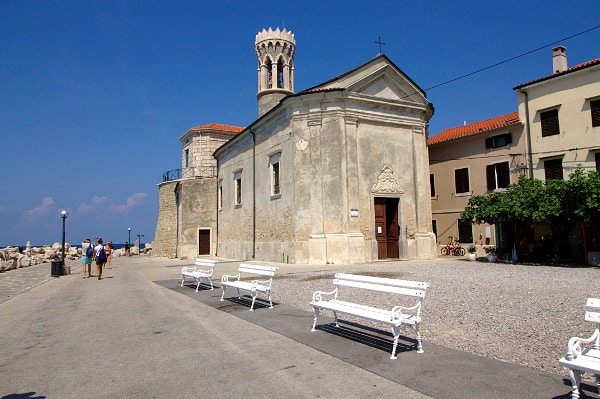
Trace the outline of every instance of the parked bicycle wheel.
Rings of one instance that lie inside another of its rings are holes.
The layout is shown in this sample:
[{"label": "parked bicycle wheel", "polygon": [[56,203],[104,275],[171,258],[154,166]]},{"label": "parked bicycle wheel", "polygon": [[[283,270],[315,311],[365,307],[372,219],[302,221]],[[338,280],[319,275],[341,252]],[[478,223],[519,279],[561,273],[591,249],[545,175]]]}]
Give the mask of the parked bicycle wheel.
[{"label": "parked bicycle wheel", "polygon": [[449,255],[449,251],[447,247],[442,247],[441,250],[441,254],[444,256]]},{"label": "parked bicycle wheel", "polygon": [[454,255],[459,256],[463,256],[467,253],[466,252],[465,248],[461,247],[455,248]]}]

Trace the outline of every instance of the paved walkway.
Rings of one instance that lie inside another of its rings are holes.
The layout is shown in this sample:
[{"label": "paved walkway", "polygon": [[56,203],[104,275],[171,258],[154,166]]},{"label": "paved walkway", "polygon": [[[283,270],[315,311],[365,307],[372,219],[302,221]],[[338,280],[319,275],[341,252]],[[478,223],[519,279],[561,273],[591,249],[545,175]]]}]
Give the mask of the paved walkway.
[{"label": "paved walkway", "polygon": [[[114,259],[114,269],[105,271],[103,280],[81,278],[79,263],[69,262],[73,275],[50,278],[50,263],[0,274],[0,299],[2,351],[0,358],[0,398],[126,398],[261,397],[438,398],[569,398],[569,389],[560,376],[481,357],[424,342],[425,354],[415,354],[410,340],[401,343],[407,348],[394,360],[389,359],[389,336],[378,330],[347,324],[341,333],[326,323],[318,332],[310,332],[313,314],[279,303],[272,309],[261,307],[249,313],[247,301],[234,300],[220,301],[221,289],[196,291],[178,283],[179,269],[187,261],[134,257]],[[281,265],[280,273],[330,269],[335,266]],[[221,261],[219,273],[232,273],[239,263]]]}]

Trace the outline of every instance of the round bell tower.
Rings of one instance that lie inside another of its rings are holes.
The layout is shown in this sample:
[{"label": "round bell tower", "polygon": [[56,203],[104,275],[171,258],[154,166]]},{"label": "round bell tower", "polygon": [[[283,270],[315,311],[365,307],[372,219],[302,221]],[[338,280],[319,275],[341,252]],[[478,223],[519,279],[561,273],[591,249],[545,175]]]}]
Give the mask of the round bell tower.
[{"label": "round bell tower", "polygon": [[294,34],[284,28],[282,31],[278,28],[274,31],[270,28],[267,30],[264,29],[256,35],[255,46],[256,55],[258,59],[258,91],[257,95],[258,103],[258,116],[260,117],[277,105],[281,99],[286,96],[294,93],[294,66],[293,62],[295,53],[295,43]]}]

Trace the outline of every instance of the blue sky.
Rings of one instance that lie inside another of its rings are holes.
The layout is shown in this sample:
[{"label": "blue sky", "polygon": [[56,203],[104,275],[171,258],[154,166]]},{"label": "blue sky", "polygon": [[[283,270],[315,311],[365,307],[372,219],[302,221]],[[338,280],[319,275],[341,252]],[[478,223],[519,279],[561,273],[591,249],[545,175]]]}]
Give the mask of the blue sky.
[{"label": "blue sky", "polygon": [[[449,84],[437,85],[555,42],[599,25],[600,4],[599,0],[557,1],[438,1],[416,2],[388,1],[187,1],[122,0],[88,1],[0,0],[0,133],[2,141],[0,156],[0,246],[61,242],[62,226],[59,211],[67,208],[66,241],[78,244],[85,237],[98,236],[120,243],[139,234],[144,234],[143,242],[153,241],[158,213],[158,188],[163,172],[181,167],[179,137],[191,127],[214,122],[246,126],[257,118],[255,34],[264,28],[284,26],[296,34],[295,87],[297,91],[313,86],[364,63],[378,54],[378,36],[385,44],[381,50],[426,92],[436,111],[430,123],[431,136],[444,129],[516,111],[517,101],[511,87],[552,73],[550,47]],[[600,28],[559,43],[566,46],[569,67],[600,57]]]}]

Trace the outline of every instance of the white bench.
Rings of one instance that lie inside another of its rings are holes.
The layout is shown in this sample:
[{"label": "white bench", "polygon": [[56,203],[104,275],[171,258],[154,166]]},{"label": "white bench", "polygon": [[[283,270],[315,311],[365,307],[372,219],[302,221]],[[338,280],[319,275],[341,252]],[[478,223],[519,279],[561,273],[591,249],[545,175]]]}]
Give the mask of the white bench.
[{"label": "white bench", "polygon": [[182,278],[181,287],[183,287],[186,278],[193,278],[196,284],[196,291],[197,293],[200,284],[205,278],[210,284],[211,290],[213,290],[212,276],[216,262],[215,260],[203,259],[196,259],[194,266],[183,266],[181,273]]},{"label": "white bench", "polygon": [[[337,313],[342,313],[381,323],[390,327],[394,338],[391,359],[396,359],[396,350],[400,334],[409,326],[413,329],[416,335],[418,353],[423,353],[421,338],[419,327],[421,320],[421,306],[429,283],[340,273],[336,273],[332,282],[336,287],[332,292],[315,291],[311,303],[314,313],[314,320],[312,331],[316,331],[315,329],[320,310],[325,309],[333,312],[336,327],[339,327]],[[402,306],[397,304],[402,298],[398,297],[394,298],[395,306],[383,309],[340,300],[340,287],[347,287],[353,289],[375,291],[392,294],[403,295],[405,300],[411,301],[411,306]],[[325,300],[324,296],[331,297]]]},{"label": "white bench", "polygon": [[[278,267],[265,266],[249,264],[240,264],[236,275],[223,275],[221,279],[222,293],[221,301],[224,301],[225,292],[227,287],[237,288],[238,298],[240,298],[240,290],[244,290],[250,292],[252,299],[252,304],[249,311],[253,311],[254,304],[258,293],[262,293],[266,295],[269,301],[270,308],[274,308],[271,299],[271,287],[274,274]],[[256,275],[268,277],[267,279],[263,280],[254,279],[245,281],[240,279],[242,278],[242,273],[252,275]]]},{"label": "white bench", "polygon": [[582,376],[586,372],[594,374],[596,379],[596,383],[600,395],[600,299],[592,298],[588,298],[586,306],[594,311],[585,311],[585,320],[596,324],[593,334],[588,338],[572,337],[568,343],[566,355],[559,360],[560,365],[568,368],[572,386],[572,398],[575,399],[579,398],[579,388]]}]

